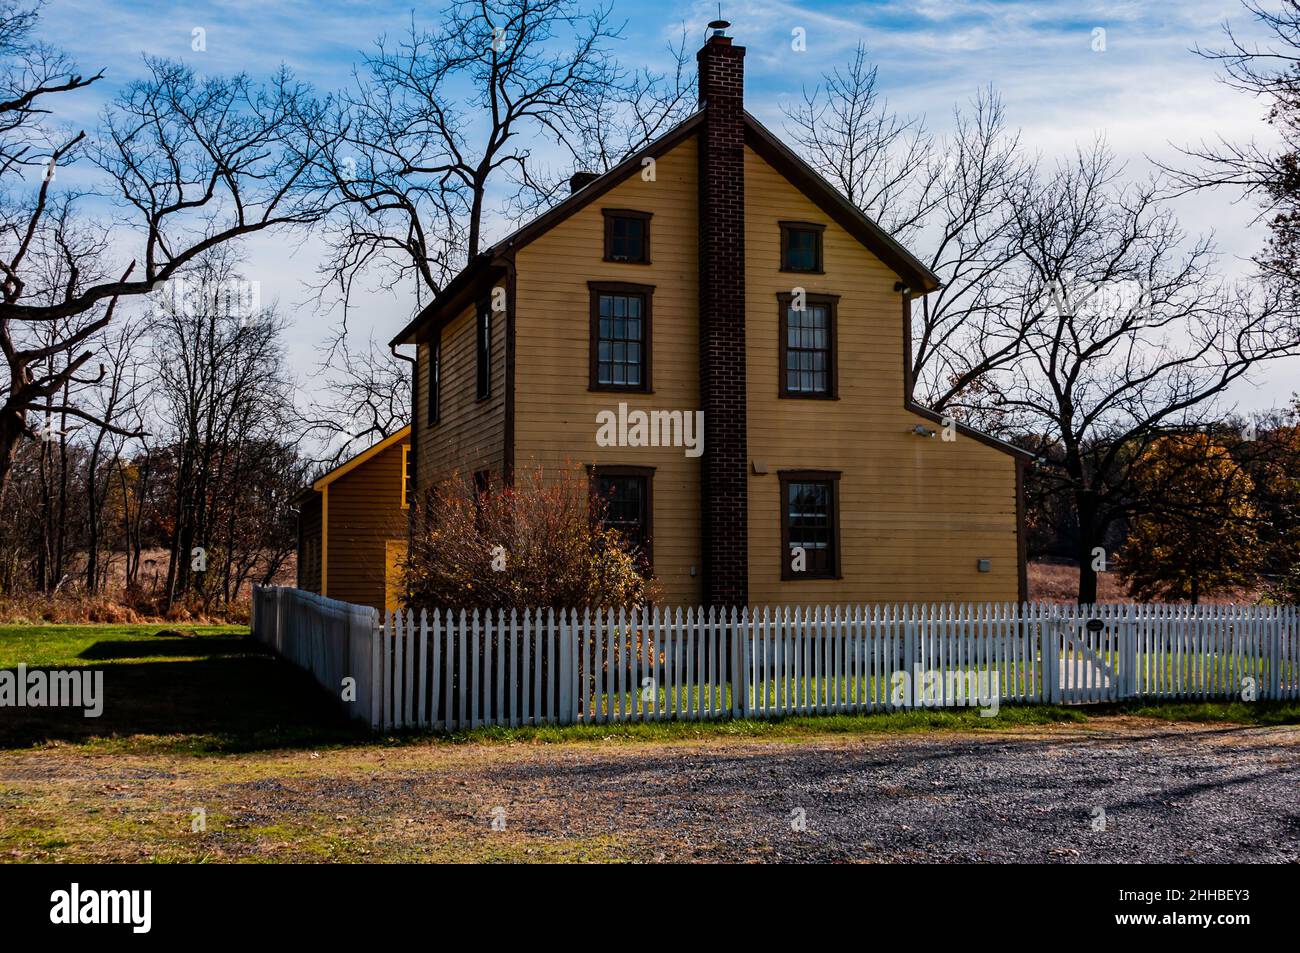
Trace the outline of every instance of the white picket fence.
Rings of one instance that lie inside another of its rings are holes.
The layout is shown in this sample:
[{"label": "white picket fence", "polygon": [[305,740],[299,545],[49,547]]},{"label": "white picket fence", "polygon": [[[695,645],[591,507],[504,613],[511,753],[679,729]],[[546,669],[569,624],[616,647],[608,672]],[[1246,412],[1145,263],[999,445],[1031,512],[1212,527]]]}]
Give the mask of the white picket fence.
[{"label": "white picket fence", "polygon": [[[1300,698],[1300,624],[1295,607],[1104,605],[1081,607],[1044,604],[916,605],[706,610],[432,612],[390,614],[381,624],[373,610],[355,607],[292,590],[263,589],[254,594],[255,634],[342,696],[343,677],[356,679],[347,709],[377,729],[421,727],[439,729],[838,713],[1015,702],[1094,703],[1136,698]],[[344,645],[331,650],[329,632],[344,633]],[[366,612],[374,622],[366,638]]]},{"label": "white picket fence", "polygon": [[[356,717],[369,717],[369,712],[382,702],[372,694],[378,686],[377,668],[373,666],[374,648],[385,635],[376,609],[327,598],[305,591],[282,587],[253,587],[251,633],[281,656],[310,673],[321,686],[340,699],[349,685],[355,693],[347,704],[349,712]],[[343,680],[348,678],[354,679],[346,687]]]}]

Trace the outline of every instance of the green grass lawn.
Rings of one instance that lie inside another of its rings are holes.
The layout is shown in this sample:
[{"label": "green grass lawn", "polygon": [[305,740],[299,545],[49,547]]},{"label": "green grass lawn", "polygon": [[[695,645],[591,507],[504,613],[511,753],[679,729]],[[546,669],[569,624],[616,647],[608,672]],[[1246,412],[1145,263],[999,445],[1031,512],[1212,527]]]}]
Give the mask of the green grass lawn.
[{"label": "green grass lawn", "polygon": [[[248,630],[246,626],[178,625],[173,628],[167,625],[41,625],[0,627],[0,668],[14,668],[19,662],[31,667],[66,667],[102,664],[112,658],[112,652],[143,662],[187,659],[194,660],[233,647],[235,637],[246,635]],[[156,632],[173,631],[183,633],[187,639],[159,638]]]},{"label": "green grass lawn", "polygon": [[104,669],[104,712],[99,718],[86,718],[80,709],[7,709],[0,717],[0,748],[20,748],[49,743],[67,743],[123,750],[164,750],[215,753],[359,741],[366,735],[348,721],[306,674],[274,658],[240,626],[154,625],[0,626],[0,668],[28,667],[59,668],[91,666]]},{"label": "green grass lawn", "polygon": [[[409,743],[419,734],[380,738],[347,719],[310,677],[272,656],[239,626],[85,625],[0,627],[0,670],[24,663],[30,667],[95,666],[105,671],[105,708],[101,718],[85,718],[79,709],[6,709],[0,716],[0,748],[12,749],[62,743],[100,750],[218,754],[288,748]],[[651,741],[702,738],[800,738],[812,735],[937,730],[992,730],[1051,724],[1086,724],[1093,719],[1125,715],[1200,722],[1217,721],[1259,725],[1300,723],[1300,703],[1136,702],[1093,708],[1002,704],[998,716],[984,719],[974,708],[939,708],[892,712],[710,721],[674,721],[478,729],[450,734],[451,742]]]}]

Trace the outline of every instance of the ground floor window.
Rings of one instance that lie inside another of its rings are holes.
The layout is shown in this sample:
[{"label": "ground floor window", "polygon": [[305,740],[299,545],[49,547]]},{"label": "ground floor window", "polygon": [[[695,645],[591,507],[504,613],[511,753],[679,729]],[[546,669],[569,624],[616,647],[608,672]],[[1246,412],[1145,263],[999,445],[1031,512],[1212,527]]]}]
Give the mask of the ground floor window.
[{"label": "ground floor window", "polygon": [[782,551],[782,579],[836,578],[840,577],[838,498],[839,473],[834,471],[785,471],[780,474]]},{"label": "ground floor window", "polygon": [[603,503],[604,525],[621,533],[636,549],[648,565],[652,560],[652,491],[653,467],[597,466],[592,473],[592,492]]}]

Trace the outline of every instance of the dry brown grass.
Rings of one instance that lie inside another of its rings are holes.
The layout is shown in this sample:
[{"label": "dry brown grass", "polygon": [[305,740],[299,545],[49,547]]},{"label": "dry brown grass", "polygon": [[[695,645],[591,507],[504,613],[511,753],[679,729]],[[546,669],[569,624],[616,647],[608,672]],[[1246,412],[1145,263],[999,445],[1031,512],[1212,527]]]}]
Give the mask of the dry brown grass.
[{"label": "dry brown grass", "polygon": [[[229,609],[205,611],[196,598],[162,613],[158,594],[167,576],[168,554],[165,549],[153,549],[142,552],[143,562],[137,590],[127,590],[122,554],[106,554],[105,593],[89,596],[82,587],[84,557],[73,557],[64,586],[54,593],[29,592],[0,594],[0,624],[148,624],[172,622],[200,624],[248,624],[250,618],[252,582],[244,582]],[[275,585],[292,586],[296,584],[296,554],[291,554],[273,580]]]},{"label": "dry brown grass", "polygon": [[118,597],[102,595],[92,596],[74,592],[53,593],[29,593],[0,595],[0,624],[11,625],[72,624],[152,624],[156,623],[247,624],[250,616],[250,601],[246,597],[221,612],[204,612],[199,606],[177,605],[163,614],[147,602],[133,604]]},{"label": "dry brown grass", "polygon": [[[1079,570],[1076,564],[1054,560],[1031,560],[1028,567],[1029,600],[1053,603],[1072,603],[1077,601]],[[1116,571],[1099,574],[1097,601],[1102,603],[1133,602],[1120,575]],[[1254,604],[1259,600],[1259,590],[1243,588],[1202,598],[1202,604]]]}]

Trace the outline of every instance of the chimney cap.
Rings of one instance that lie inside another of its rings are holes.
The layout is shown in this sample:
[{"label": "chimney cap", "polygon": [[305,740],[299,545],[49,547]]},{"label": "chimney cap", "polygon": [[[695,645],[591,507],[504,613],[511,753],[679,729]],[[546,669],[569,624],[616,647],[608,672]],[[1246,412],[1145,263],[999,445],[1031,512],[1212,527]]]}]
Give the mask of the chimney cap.
[{"label": "chimney cap", "polygon": [[729,21],[720,19],[709,22],[708,28],[714,32],[713,35],[718,36],[724,35],[724,31],[731,25]]},{"label": "chimney cap", "polygon": [[570,177],[569,182],[570,193],[577,192],[599,178],[599,174],[593,172],[580,170],[576,172]]}]

